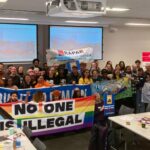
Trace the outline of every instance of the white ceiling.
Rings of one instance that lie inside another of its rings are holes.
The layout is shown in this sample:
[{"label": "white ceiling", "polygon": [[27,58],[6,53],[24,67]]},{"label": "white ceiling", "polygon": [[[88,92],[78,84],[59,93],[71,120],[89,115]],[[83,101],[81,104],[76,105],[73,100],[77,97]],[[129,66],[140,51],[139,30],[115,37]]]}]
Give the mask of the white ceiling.
[{"label": "white ceiling", "polygon": [[[27,22],[26,20],[22,23],[27,23],[46,24],[65,24],[64,21],[72,19],[73,20],[83,20],[98,21],[100,26],[105,26],[109,25],[120,26],[127,22],[135,22],[150,23],[150,0],[107,0],[107,6],[112,7],[117,7],[130,8],[131,10],[127,12],[115,13],[117,12],[107,12],[107,14],[106,15],[102,17],[102,16],[91,18],[81,19],[75,18],[77,19],[71,18],[60,18],[48,17],[46,15],[46,6],[45,4],[46,0],[8,0],[4,5],[0,5],[0,17],[20,17],[27,18],[31,19]],[[0,20],[0,22],[7,22],[3,20],[2,20]],[[7,21],[8,22],[13,22],[11,21]]]}]

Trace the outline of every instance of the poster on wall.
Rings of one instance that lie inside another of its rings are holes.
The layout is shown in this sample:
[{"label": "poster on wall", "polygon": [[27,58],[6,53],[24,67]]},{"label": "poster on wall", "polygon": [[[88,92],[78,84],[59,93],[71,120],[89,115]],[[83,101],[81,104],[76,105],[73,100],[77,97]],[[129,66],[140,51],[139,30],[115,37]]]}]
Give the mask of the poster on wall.
[{"label": "poster on wall", "polygon": [[150,65],[150,52],[142,52],[142,63],[143,67],[147,67],[145,66]]}]

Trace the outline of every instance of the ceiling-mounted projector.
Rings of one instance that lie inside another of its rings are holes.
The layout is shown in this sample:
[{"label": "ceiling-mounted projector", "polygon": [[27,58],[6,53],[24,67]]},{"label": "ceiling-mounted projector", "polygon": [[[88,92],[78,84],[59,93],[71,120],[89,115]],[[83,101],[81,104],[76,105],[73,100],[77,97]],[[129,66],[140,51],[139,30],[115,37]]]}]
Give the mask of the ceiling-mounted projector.
[{"label": "ceiling-mounted projector", "polygon": [[47,11],[46,9],[47,16],[62,17],[74,17],[83,18],[99,16],[106,14],[106,0],[47,0],[46,5]]}]

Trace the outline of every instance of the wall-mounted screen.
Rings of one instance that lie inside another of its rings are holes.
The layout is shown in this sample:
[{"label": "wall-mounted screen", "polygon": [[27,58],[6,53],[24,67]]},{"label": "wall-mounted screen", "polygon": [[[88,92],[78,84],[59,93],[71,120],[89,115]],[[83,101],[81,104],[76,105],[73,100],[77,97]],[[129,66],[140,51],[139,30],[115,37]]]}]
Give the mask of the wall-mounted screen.
[{"label": "wall-mounted screen", "polygon": [[[90,51],[92,60],[93,59],[102,59],[103,43],[103,28],[101,27],[81,27],[63,26],[50,26],[49,35],[50,33],[50,49],[61,50],[72,51],[74,53],[78,52],[74,50],[81,50],[81,49],[85,50]],[[86,59],[86,55],[85,58],[83,59]]]},{"label": "wall-mounted screen", "polygon": [[35,25],[16,24],[15,24],[0,24],[0,62],[26,62],[31,61],[35,58],[37,58],[37,26]]}]

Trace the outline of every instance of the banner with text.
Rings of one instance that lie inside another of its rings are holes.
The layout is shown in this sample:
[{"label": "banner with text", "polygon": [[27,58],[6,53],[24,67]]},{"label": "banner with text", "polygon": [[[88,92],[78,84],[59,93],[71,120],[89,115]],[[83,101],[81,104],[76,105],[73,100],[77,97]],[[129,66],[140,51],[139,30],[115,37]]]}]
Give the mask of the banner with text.
[{"label": "banner with text", "polygon": [[59,61],[77,60],[85,60],[86,57],[86,61],[88,59],[92,59],[93,49],[94,48],[88,47],[84,48],[76,49],[69,50],[65,50],[61,49],[61,50],[54,49],[50,49],[46,50],[47,54],[46,55],[47,63],[50,64],[54,63],[56,60]]},{"label": "banner with text", "polygon": [[107,116],[113,115],[115,112],[115,99],[114,95],[104,94],[104,99],[103,97],[104,101],[104,115]]},{"label": "banner with text", "polygon": [[4,130],[6,128],[12,127],[14,126],[20,128],[24,127],[22,126],[27,126],[32,129],[33,133],[33,136],[36,136],[50,134],[54,133],[63,132],[74,130],[77,130],[83,128],[91,127],[93,124],[94,111],[95,103],[95,97],[93,96],[89,96],[89,97],[74,99],[63,100],[57,101],[48,102],[36,103],[31,102],[26,104],[24,103],[10,103],[0,104],[0,109],[2,110],[3,114],[0,115],[6,115],[6,114],[10,116],[10,117],[15,120],[1,120],[0,123],[0,130]]},{"label": "banner with text", "polygon": [[[66,85],[64,86],[56,86],[48,88],[39,88],[35,89],[37,88],[29,89],[21,89],[17,90],[18,94],[18,99],[21,100],[25,100],[27,92],[30,92],[29,101],[32,100],[33,96],[33,94],[37,93],[39,91],[43,92],[43,93],[45,96],[46,101],[50,101],[52,98],[52,93],[54,90],[58,90],[61,91],[61,95],[62,99],[71,98],[72,98],[73,93],[75,88],[79,88],[80,89],[83,96],[91,96],[91,89],[90,85]],[[14,90],[6,88],[1,88],[0,86],[0,103],[5,103],[9,100],[10,94],[10,93],[14,91]]]}]

